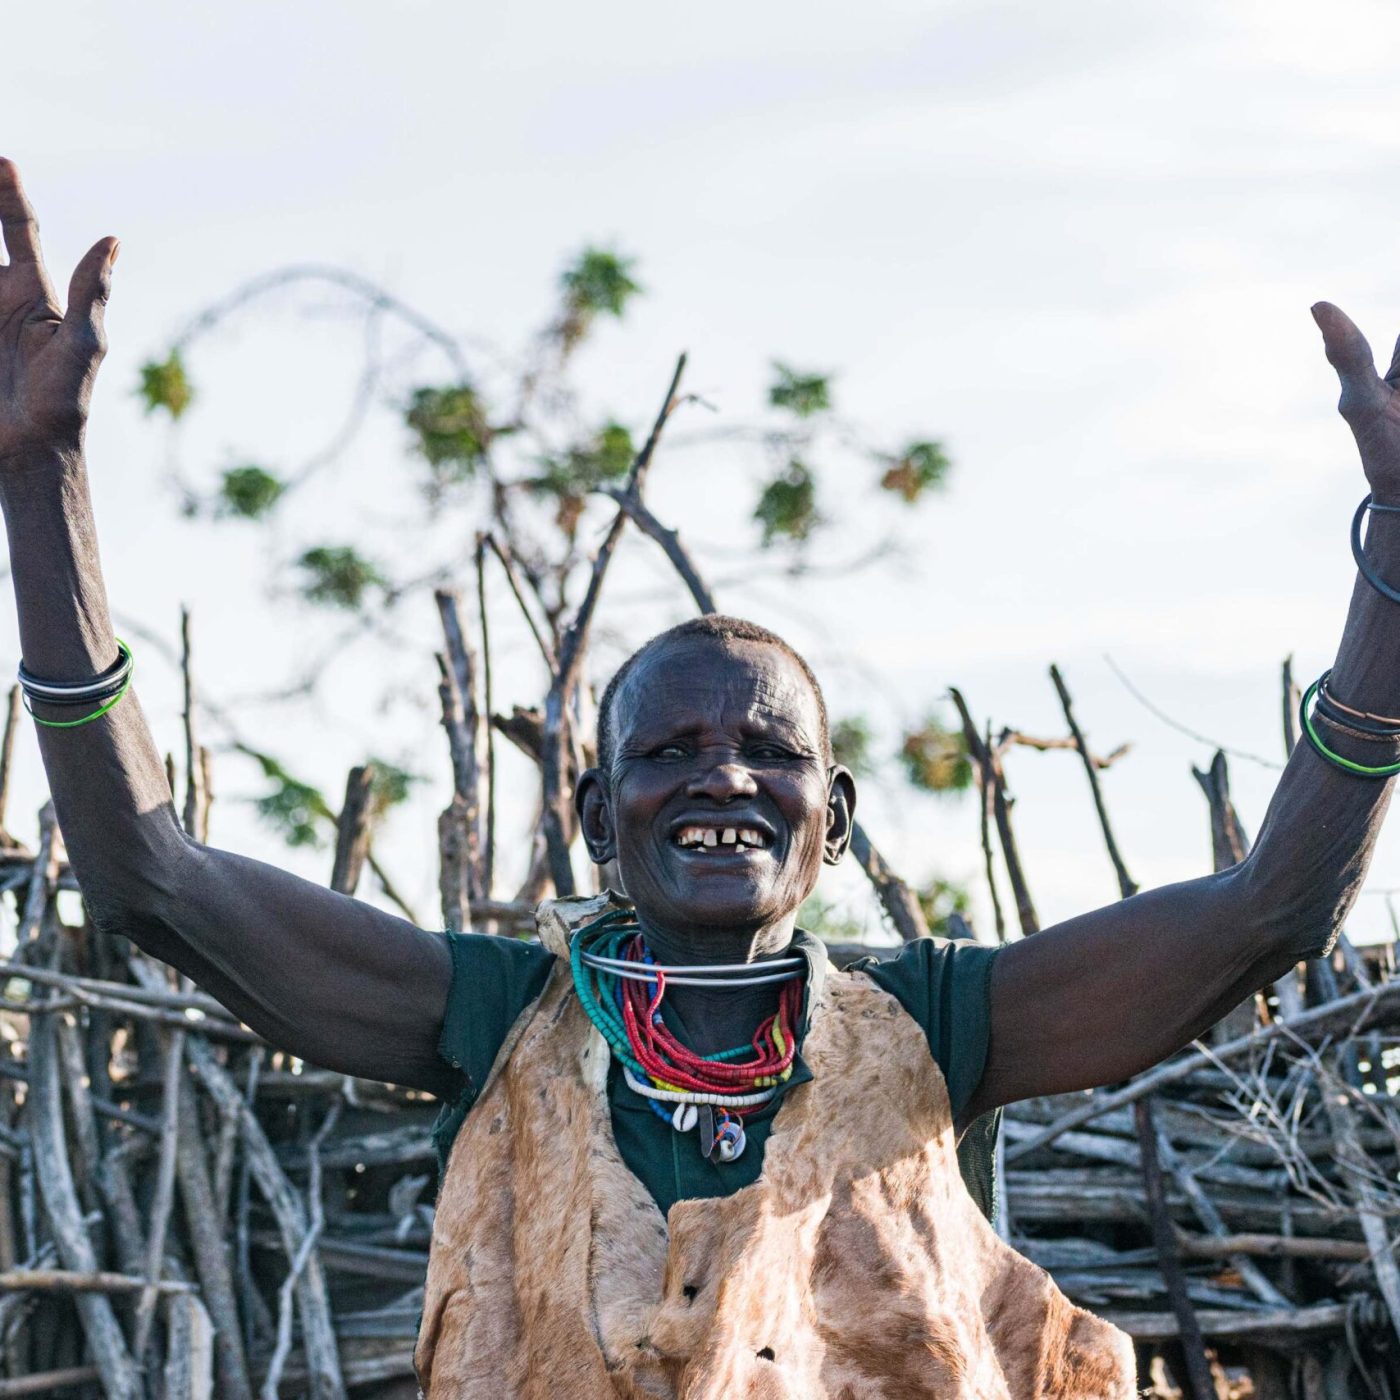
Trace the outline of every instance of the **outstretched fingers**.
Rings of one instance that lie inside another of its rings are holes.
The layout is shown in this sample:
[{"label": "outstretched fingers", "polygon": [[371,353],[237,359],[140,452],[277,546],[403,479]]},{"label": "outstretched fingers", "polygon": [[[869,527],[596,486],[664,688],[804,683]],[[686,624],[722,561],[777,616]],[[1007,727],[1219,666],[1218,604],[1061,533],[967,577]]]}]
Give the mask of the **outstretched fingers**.
[{"label": "outstretched fingers", "polygon": [[1382,382],[1377,375],[1371,348],[1361,331],[1341,309],[1328,302],[1318,302],[1310,310],[1322,334],[1327,358],[1337,374],[1343,391],[1343,412],[1348,408],[1348,400],[1359,403],[1372,398]]},{"label": "outstretched fingers", "polygon": [[0,224],[9,261],[12,266],[41,267],[41,260],[37,220],[23,190],[17,166],[10,160],[0,156]]},{"label": "outstretched fingers", "polygon": [[1387,383],[1395,387],[1400,387],[1400,338],[1397,339],[1391,363],[1384,377]]},{"label": "outstretched fingers", "polygon": [[66,315],[63,324],[63,333],[77,349],[90,353],[104,351],[106,343],[104,327],[105,307],[110,294],[112,271],[119,249],[119,241],[112,236],[98,241],[79,262],[70,281]]}]

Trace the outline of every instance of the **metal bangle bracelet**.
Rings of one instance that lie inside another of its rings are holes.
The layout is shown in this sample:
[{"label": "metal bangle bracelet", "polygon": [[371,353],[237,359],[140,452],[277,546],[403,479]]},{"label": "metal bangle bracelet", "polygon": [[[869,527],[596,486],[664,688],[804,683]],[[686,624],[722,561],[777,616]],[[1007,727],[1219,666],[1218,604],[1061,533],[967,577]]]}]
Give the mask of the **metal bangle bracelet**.
[{"label": "metal bangle bracelet", "polygon": [[1351,529],[1351,543],[1353,555],[1361,575],[1371,587],[1392,602],[1400,603],[1400,591],[1388,584],[1378,576],[1365,556],[1362,537],[1362,526],[1364,518],[1368,511],[1383,513],[1400,514],[1400,505],[1379,504],[1374,502],[1372,493],[1368,493],[1359,505],[1353,518]]},{"label": "metal bangle bracelet", "polygon": [[134,657],[126,644],[118,640],[118,658],[113,664],[89,680],[73,682],[50,681],[34,676],[20,661],[17,677],[21,686],[33,698],[61,702],[66,700],[79,701],[93,698],[97,693],[113,685],[124,683],[134,665]]},{"label": "metal bangle bracelet", "polygon": [[1400,742],[1400,726],[1383,726],[1338,710],[1328,698],[1324,690],[1318,690],[1312,713],[1314,719],[1321,719],[1341,730],[1359,738],[1375,742]]},{"label": "metal bangle bracelet", "polygon": [[1377,724],[1393,726],[1400,731],[1400,719],[1393,718],[1354,708],[1344,703],[1333,694],[1330,684],[1332,669],[1328,668],[1319,679],[1319,698],[1324,699],[1335,709],[1344,714],[1371,721]]},{"label": "metal bangle bracelet", "polygon": [[21,689],[26,701],[41,703],[52,707],[83,706],[108,699],[125,689],[129,681],[130,673],[126,672],[104,686],[79,694],[66,693],[56,694],[37,692],[21,683]]}]

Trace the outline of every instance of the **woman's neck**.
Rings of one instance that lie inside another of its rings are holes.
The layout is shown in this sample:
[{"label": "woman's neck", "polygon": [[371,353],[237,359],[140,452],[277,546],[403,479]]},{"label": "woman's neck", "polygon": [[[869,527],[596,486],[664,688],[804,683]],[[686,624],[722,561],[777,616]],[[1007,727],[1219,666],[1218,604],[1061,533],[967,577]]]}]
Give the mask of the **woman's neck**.
[{"label": "woman's neck", "polygon": [[[749,1043],[759,1025],[776,1011],[783,982],[744,987],[722,987],[667,986],[662,1012],[674,1032],[679,1032],[698,1054],[712,1054]],[[661,930],[641,923],[644,941],[656,962],[665,965],[695,965],[752,962],[758,970],[764,961],[788,954],[794,931],[793,919],[749,933],[726,931],[699,934]]]}]

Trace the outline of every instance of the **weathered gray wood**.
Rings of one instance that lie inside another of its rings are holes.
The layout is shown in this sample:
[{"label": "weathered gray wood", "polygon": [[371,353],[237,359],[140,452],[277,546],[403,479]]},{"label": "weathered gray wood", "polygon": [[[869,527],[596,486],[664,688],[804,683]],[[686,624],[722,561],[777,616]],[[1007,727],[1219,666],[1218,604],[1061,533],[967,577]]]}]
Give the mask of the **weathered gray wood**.
[{"label": "weathered gray wood", "polygon": [[13,768],[13,749],[21,710],[20,687],[16,684],[9,688],[3,738],[0,742],[0,832],[4,832]]},{"label": "weathered gray wood", "polygon": [[[239,1113],[242,1122],[244,1145],[251,1171],[276,1218],[289,1261],[295,1259],[309,1228],[301,1201],[284,1174],[258,1120],[208,1046],[195,1037],[189,1043],[189,1057],[201,1081],[223,1111]],[[312,1400],[343,1400],[345,1393],[324,1273],[317,1255],[312,1250],[296,1283],[296,1293],[307,1351]]]},{"label": "weathered gray wood", "polygon": [[1152,1112],[1153,1101],[1150,1096],[1138,1100],[1134,1106],[1140,1143],[1142,1175],[1149,1218],[1161,1272],[1181,1343],[1186,1369],[1186,1380],[1196,1400],[1218,1400],[1195,1310],[1191,1302],[1166,1205],[1165,1185],[1157,1155],[1157,1132]]},{"label": "weathered gray wood", "polygon": [[1040,924],[1026,879],[1011,820],[1012,799],[1008,791],[997,747],[985,742],[974,721],[969,707],[960,690],[950,686],[949,694],[958,710],[966,743],[984,792],[990,788],[993,815],[1006,867],[1007,875],[1016,903],[1021,932],[1025,937],[1039,930]]},{"label": "weathered gray wood", "polygon": [[[434,594],[445,639],[445,664],[452,677],[455,703],[452,725],[448,728],[454,778],[454,799],[460,799],[461,827],[464,839],[468,902],[474,903],[490,894],[485,867],[485,841],[480,795],[487,775],[487,762],[480,743],[482,709],[478,703],[477,658],[465,635],[460,616],[460,596],[455,590],[437,589]],[[443,724],[449,725],[445,711]]]},{"label": "weathered gray wood", "polygon": [[185,1035],[184,1030],[172,1030],[165,1037],[164,1052],[165,1056],[162,1093],[162,1128],[155,1191],[150,1210],[144,1269],[149,1283],[139,1302],[134,1326],[133,1352],[138,1364],[143,1364],[154,1316],[165,1251],[165,1242],[173,1205],[180,1103],[180,1083],[182,1078]]},{"label": "weathered gray wood", "polygon": [[[34,1152],[35,1174],[53,1236],[65,1268],[87,1274],[99,1272],[96,1258],[86,1232],[69,1163],[62,1109],[56,1032],[48,1015],[38,1015],[31,1020],[29,1039],[30,1079],[27,1109]],[[77,1293],[76,1303],[88,1343],[110,1400],[139,1400],[140,1381],[108,1297],[100,1293]]]},{"label": "weathered gray wood", "polygon": [[[0,1292],[48,1292],[67,1293],[90,1292],[110,1294],[124,1294],[142,1291],[150,1285],[144,1278],[101,1270],[89,1273],[65,1269],[13,1269],[0,1274]],[[158,1292],[165,1294],[190,1292],[193,1286],[185,1281],[163,1279],[156,1286]]]},{"label": "weathered gray wood", "polygon": [[302,1275],[311,1259],[324,1225],[319,1148],[338,1118],[341,1106],[340,1100],[335,1100],[309,1145],[308,1224],[298,1249],[289,1262],[289,1271],[279,1291],[279,1309],[276,1342],[261,1389],[262,1400],[277,1400],[280,1378],[292,1343],[292,1317],[294,1292]]},{"label": "weathered gray wood", "polygon": [[[1338,1302],[1295,1308],[1248,1311],[1198,1311],[1196,1315],[1202,1332],[1207,1337],[1221,1339],[1268,1339],[1287,1344],[1303,1333],[1314,1331],[1340,1331],[1346,1324],[1347,1306]],[[1105,1311],[1102,1317],[1140,1342],[1173,1340],[1179,1336],[1175,1317],[1171,1313]]]},{"label": "weathered gray wood", "polygon": [[1121,897],[1128,898],[1137,892],[1139,887],[1129,874],[1113,833],[1099,781],[1099,767],[1095,762],[1073,712],[1072,700],[1058,667],[1052,663],[1049,674],[1058,695],[1074,747],[1080,755],[1098,818],[1106,849],[1115,871]]},{"label": "weathered gray wood", "polygon": [[20,1377],[0,1379],[0,1400],[15,1400],[19,1397],[39,1396],[48,1397],[60,1394],[64,1391],[91,1384],[102,1379],[102,1370],[96,1366],[79,1366],[62,1368]]},{"label": "weathered gray wood", "polygon": [[1346,1178],[1355,1203],[1362,1233],[1368,1249],[1372,1270],[1394,1333],[1400,1337],[1400,1271],[1396,1264],[1388,1225],[1373,1176],[1374,1168],[1357,1137],[1355,1110],[1339,1093],[1329,1087],[1321,1097],[1337,1143],[1337,1161]]},{"label": "weathered gray wood", "polygon": [[[580,678],[587,644],[602,585],[628,517],[626,510],[620,507],[595,555],[585,593],[561,637],[556,664],[544,708],[544,725],[541,749],[542,804],[541,826],[545,837],[550,873],[557,894],[564,897],[577,891],[569,848],[573,821],[571,799],[566,776],[569,736],[568,710]],[[683,353],[677,361],[668,389],[649,436],[637,454],[622,489],[625,495],[641,498],[648,471],[663,431],[679,401],[679,388],[687,360]]]},{"label": "weathered gray wood", "polygon": [[368,853],[372,812],[371,801],[374,773],[372,765],[361,765],[351,769],[348,775],[344,800],[337,824],[337,840],[330,883],[331,889],[352,896],[357,888]]},{"label": "weathered gray wood", "polygon": [[214,1361],[221,1400],[251,1400],[252,1390],[242,1340],[231,1265],[227,1250],[226,1216],[215,1197],[210,1181],[199,1124],[196,1092],[187,1075],[181,1075],[177,1170],[187,1235],[213,1333]]},{"label": "weathered gray wood", "polygon": [[921,906],[913,892],[889,865],[870,839],[864,828],[857,823],[852,830],[851,853],[872,884],[897,933],[906,943],[930,936],[930,931]]},{"label": "weathered gray wood", "polygon": [[[1200,1185],[1195,1176],[1178,1157],[1168,1141],[1159,1132],[1157,1149],[1162,1165],[1172,1176],[1204,1228],[1213,1235],[1222,1239],[1228,1233],[1219,1211]],[[1293,1301],[1276,1288],[1249,1257],[1240,1252],[1228,1257],[1248,1288],[1266,1305],[1283,1307],[1293,1306]]]},{"label": "weathered gray wood", "polygon": [[164,1374],[164,1400],[209,1400],[214,1393],[213,1358],[213,1327],[207,1312],[197,1296],[183,1295],[170,1298],[167,1307],[168,1348]]},{"label": "weathered gray wood", "polygon": [[1083,1105],[1067,1113],[1032,1138],[1007,1151],[1008,1163],[1013,1163],[1067,1131],[1092,1120],[1101,1113],[1129,1105],[1142,1096],[1183,1080],[1207,1062],[1227,1062],[1265,1047],[1275,1041],[1295,1038],[1305,1044],[1315,1044],[1337,1034],[1347,1034],[1400,1020],[1400,980],[1372,989],[1367,989],[1305,1013],[1289,1021],[1276,1023],[1213,1049],[1192,1051],[1149,1071],[1121,1089],[1093,1094]]}]

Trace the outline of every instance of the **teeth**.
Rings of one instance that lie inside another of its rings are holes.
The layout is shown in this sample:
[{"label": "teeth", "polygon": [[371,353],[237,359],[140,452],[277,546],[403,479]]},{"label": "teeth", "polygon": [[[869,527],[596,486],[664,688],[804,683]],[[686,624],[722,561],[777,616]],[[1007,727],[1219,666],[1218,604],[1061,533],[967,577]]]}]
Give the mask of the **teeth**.
[{"label": "teeth", "polygon": [[715,828],[693,825],[681,829],[674,838],[677,845],[683,849],[711,850],[723,846],[765,849],[769,842],[764,834],[754,828]]}]

